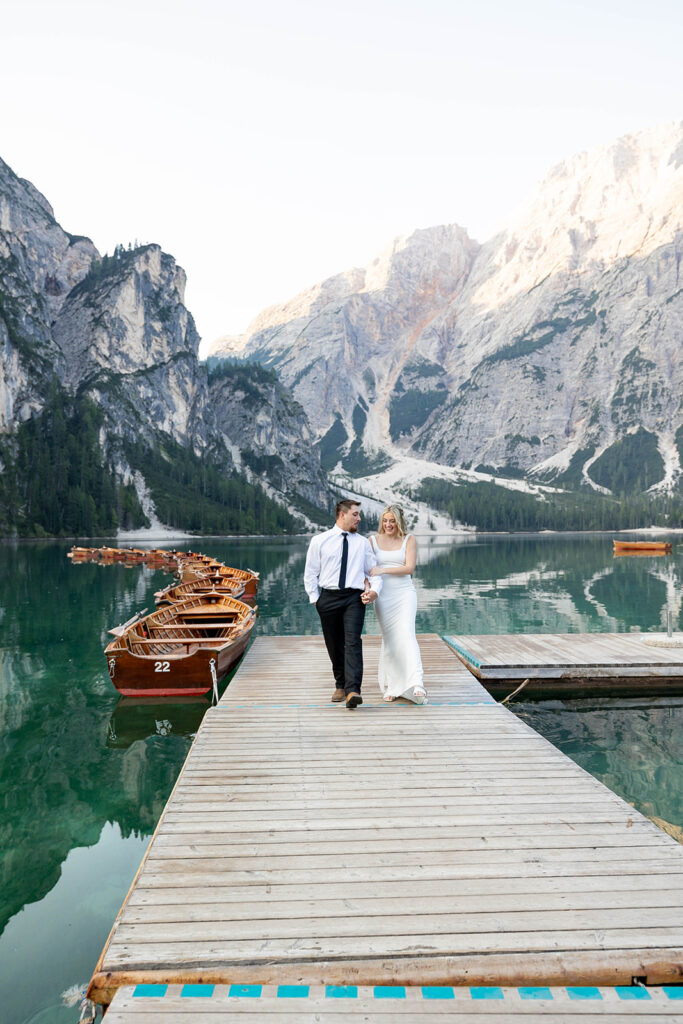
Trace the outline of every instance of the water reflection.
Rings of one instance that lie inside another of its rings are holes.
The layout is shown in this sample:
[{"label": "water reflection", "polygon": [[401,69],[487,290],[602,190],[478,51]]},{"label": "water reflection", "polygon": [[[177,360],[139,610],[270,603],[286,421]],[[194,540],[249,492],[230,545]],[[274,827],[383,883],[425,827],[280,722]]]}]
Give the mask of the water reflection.
[{"label": "water reflection", "polygon": [[206,711],[211,706],[207,697],[186,698],[170,697],[159,699],[120,697],[110,719],[107,737],[107,747],[125,749],[136,741],[154,737],[178,736],[192,739],[196,733]]},{"label": "water reflection", "polygon": [[683,827],[683,697],[662,697],[649,699],[596,699],[588,701],[549,701],[512,706],[519,716],[588,771],[648,816],[663,819],[679,828]]},{"label": "water reflection", "polygon": [[[120,565],[69,564],[67,543],[39,542],[0,546],[0,802],[0,963],[8,952],[15,918],[31,904],[31,927],[38,931],[52,912],[47,894],[54,892],[72,850],[95,863],[110,828],[134,854],[154,828],[208,704],[135,707],[120,701],[108,678],[102,653],[108,629],[144,607],[153,607],[153,596],[170,578],[161,571]],[[665,629],[667,609],[673,611],[677,628],[681,628],[681,574],[678,548],[670,558],[613,558],[610,536],[420,538],[418,630],[439,633],[604,632]],[[651,707],[546,705],[523,710],[530,722],[612,787],[654,814],[680,824],[681,708],[656,702]],[[308,602],[302,582],[307,540],[297,538],[282,540],[204,540],[193,545],[226,562],[261,572],[257,634],[320,634],[319,618]],[[83,980],[81,963],[94,963],[114,914],[104,914],[77,954],[58,948],[52,976],[58,992]],[[27,984],[8,1022],[21,1024],[38,1009]],[[366,617],[366,632],[379,632],[373,611]],[[122,901],[127,883],[117,883],[114,903]]]}]

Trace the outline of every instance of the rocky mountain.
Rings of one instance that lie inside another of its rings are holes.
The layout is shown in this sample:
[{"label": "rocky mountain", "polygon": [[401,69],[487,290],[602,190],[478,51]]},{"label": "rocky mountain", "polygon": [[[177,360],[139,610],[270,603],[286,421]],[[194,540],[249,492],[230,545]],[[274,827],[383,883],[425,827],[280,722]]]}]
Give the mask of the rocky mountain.
[{"label": "rocky mountain", "polygon": [[682,368],[683,122],[631,135],[555,166],[502,232],[481,246],[457,226],[433,228],[400,239],[369,268],[340,275],[259,316],[245,336],[214,349],[273,366],[308,412],[328,465],[339,464],[358,477],[409,455],[441,466],[617,492],[669,487],[680,479],[683,437]]},{"label": "rocky mountain", "polygon": [[[328,506],[328,491],[317,450],[311,447],[306,416],[279,384],[277,401],[260,394],[260,369],[226,371],[214,385],[198,359],[199,335],[184,303],[185,273],[157,244],[117,250],[102,258],[89,239],[69,235],[56,223],[51,207],[35,188],[0,161],[0,460],[4,469],[0,494],[0,524],[4,530],[60,532],[112,531],[117,525],[140,526],[148,512],[175,527],[224,532],[259,532],[305,525],[310,519],[290,508],[306,482],[303,504],[312,515]],[[233,406],[259,426],[245,429]],[[245,387],[252,387],[250,407],[242,406]],[[269,461],[275,444],[280,450],[278,465]],[[236,508],[247,509],[241,521]]]}]

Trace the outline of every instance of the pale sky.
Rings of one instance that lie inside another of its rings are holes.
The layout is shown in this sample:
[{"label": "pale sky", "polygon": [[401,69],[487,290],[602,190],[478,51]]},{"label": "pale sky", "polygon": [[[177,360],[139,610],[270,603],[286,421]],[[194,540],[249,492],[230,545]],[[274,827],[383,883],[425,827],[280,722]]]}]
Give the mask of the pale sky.
[{"label": "pale sky", "polygon": [[396,236],[421,227],[456,222],[481,241],[492,235],[553,163],[626,133],[682,117],[683,0],[346,0],[337,4],[315,0],[3,0],[0,19],[1,157],[45,194],[66,231],[90,236],[102,253],[128,241],[157,242],[188,272],[186,301],[206,344],[220,335],[241,333],[260,311],[333,274],[371,262]]}]

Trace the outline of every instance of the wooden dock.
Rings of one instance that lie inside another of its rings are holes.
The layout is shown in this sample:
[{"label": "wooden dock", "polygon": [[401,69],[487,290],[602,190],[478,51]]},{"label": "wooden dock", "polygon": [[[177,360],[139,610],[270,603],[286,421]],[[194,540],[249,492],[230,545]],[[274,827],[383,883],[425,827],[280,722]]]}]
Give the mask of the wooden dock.
[{"label": "wooden dock", "polygon": [[669,641],[665,634],[623,633],[619,634],[574,634],[456,635],[443,637],[461,661],[494,696],[505,696],[525,679],[529,679],[524,695],[557,697],[683,694],[683,640],[680,634]]},{"label": "wooden dock", "polygon": [[[95,971],[88,994],[98,1002],[109,1003],[118,989],[137,985],[302,986],[405,988],[630,986],[635,977],[655,986],[683,980],[683,848],[490,697],[437,635],[419,637],[431,704],[383,703],[375,685],[379,638],[363,638],[366,661],[364,704],[354,711],[328,703],[334,683],[321,637],[277,637],[257,639],[217,707],[207,713]],[[127,990],[116,1005],[144,1005]],[[340,1003],[327,1000],[321,1021],[336,1020],[326,1012]],[[255,1002],[239,1000],[254,1021]],[[269,1011],[263,1019],[290,1020]]]}]

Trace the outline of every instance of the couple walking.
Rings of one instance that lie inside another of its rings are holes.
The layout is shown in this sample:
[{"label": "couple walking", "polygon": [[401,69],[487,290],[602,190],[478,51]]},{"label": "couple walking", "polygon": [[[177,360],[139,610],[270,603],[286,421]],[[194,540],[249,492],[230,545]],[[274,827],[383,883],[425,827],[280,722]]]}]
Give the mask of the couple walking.
[{"label": "couple walking", "polygon": [[331,699],[335,702],[345,701],[346,707],[352,709],[362,704],[361,689],[363,665],[361,636],[367,605],[374,603],[382,634],[379,668],[379,685],[387,702],[403,696],[417,704],[427,704],[420,653],[415,634],[416,594],[411,577],[416,565],[417,547],[414,537],[408,534],[402,510],[398,505],[387,506],[382,513],[378,533],[368,540],[357,533],[361,518],[360,503],[345,498],[337,504],[335,527],[312,539],[309,546],[304,576],[305,588],[320,617],[325,643],[332,665],[336,688]]}]

